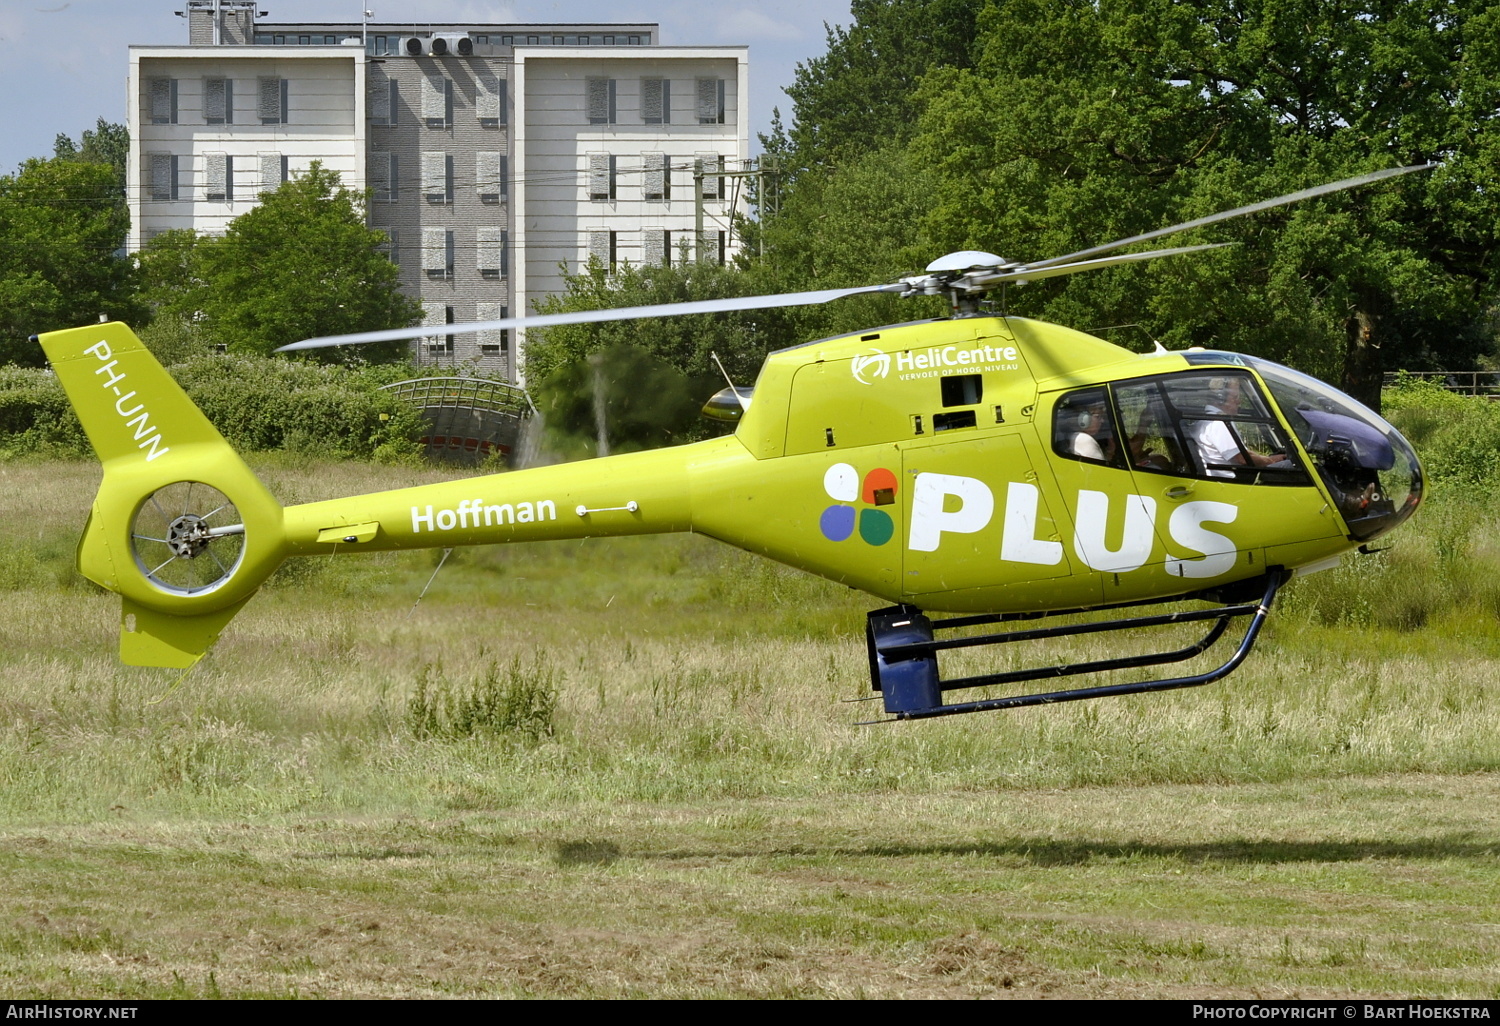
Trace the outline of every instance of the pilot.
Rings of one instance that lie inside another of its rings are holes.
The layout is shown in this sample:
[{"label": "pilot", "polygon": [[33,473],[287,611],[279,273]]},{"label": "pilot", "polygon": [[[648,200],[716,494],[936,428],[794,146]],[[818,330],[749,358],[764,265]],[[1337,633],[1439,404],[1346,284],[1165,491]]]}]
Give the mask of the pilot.
[{"label": "pilot", "polygon": [[[1236,473],[1224,465],[1252,465],[1256,467],[1289,466],[1285,454],[1266,455],[1241,447],[1224,420],[1209,420],[1183,422],[1196,445],[1208,476],[1233,479]],[[1204,407],[1207,415],[1218,417],[1233,417],[1240,412],[1242,383],[1239,377],[1215,378],[1210,384],[1217,401]]]}]

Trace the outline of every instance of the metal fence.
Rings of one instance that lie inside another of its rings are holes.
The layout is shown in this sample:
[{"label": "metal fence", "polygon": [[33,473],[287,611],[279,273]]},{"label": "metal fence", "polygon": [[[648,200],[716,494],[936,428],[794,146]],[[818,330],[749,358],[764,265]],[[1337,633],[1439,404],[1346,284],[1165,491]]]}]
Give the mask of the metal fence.
[{"label": "metal fence", "polygon": [[427,425],[426,434],[419,439],[431,457],[460,462],[478,462],[497,452],[509,458],[516,448],[523,424],[535,410],[525,390],[507,383],[485,379],[450,377],[425,377],[398,382],[383,387],[402,401],[419,409]]},{"label": "metal fence", "polygon": [[1479,370],[1467,371],[1438,370],[1434,371],[1413,371],[1389,372],[1384,375],[1384,386],[1393,385],[1401,376],[1435,382],[1449,391],[1461,394],[1485,397],[1491,399],[1500,399],[1500,371]]}]

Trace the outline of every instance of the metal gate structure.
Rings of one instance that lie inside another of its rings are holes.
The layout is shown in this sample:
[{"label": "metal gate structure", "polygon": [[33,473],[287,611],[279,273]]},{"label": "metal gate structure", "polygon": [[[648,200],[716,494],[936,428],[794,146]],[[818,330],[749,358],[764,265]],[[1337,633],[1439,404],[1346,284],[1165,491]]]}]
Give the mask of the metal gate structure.
[{"label": "metal gate structure", "polygon": [[418,408],[426,424],[426,434],[418,439],[431,457],[453,462],[479,463],[497,451],[509,462],[519,442],[522,426],[536,409],[524,389],[504,382],[468,377],[424,377],[397,382],[382,388],[404,402]]}]

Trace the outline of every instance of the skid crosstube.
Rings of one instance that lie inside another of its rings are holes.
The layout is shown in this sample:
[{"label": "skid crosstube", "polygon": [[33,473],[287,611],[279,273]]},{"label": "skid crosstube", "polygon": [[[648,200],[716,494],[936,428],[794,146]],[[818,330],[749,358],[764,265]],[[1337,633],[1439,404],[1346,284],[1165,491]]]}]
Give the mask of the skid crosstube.
[{"label": "skid crosstube", "polygon": [[[1194,687],[1217,681],[1235,670],[1251,651],[1278,591],[1291,576],[1286,570],[1274,569],[1263,576],[1234,586],[1231,593],[1218,590],[1184,595],[1178,600],[1238,601],[1216,607],[1095,622],[938,639],[935,632],[965,627],[1015,622],[1089,611],[1082,609],[960,617],[934,621],[912,606],[896,606],[868,613],[867,642],[873,690],[882,693],[886,712],[898,719],[916,719]],[[1193,622],[1212,622],[1209,631],[1196,643],[1171,651],[943,680],[938,668],[938,653],[948,649],[976,647]],[[1182,662],[1204,652],[1224,635],[1232,618],[1251,618],[1239,646],[1222,665],[1203,674],[944,704],[942,692]],[[1162,603],[1153,600],[1098,608],[1116,608]],[[1259,601],[1243,601],[1259,592]]]}]

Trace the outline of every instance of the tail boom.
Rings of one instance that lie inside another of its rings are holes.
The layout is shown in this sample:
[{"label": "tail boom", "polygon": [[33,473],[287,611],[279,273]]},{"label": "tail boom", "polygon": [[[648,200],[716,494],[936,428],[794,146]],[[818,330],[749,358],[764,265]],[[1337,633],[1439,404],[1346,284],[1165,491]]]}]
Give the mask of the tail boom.
[{"label": "tail boom", "polygon": [[688,446],[635,453],[296,506],[285,510],[288,551],[292,554],[328,553],[335,546],[345,549],[389,550],[679,532],[691,529],[690,468],[697,449],[722,445],[728,439]]}]

